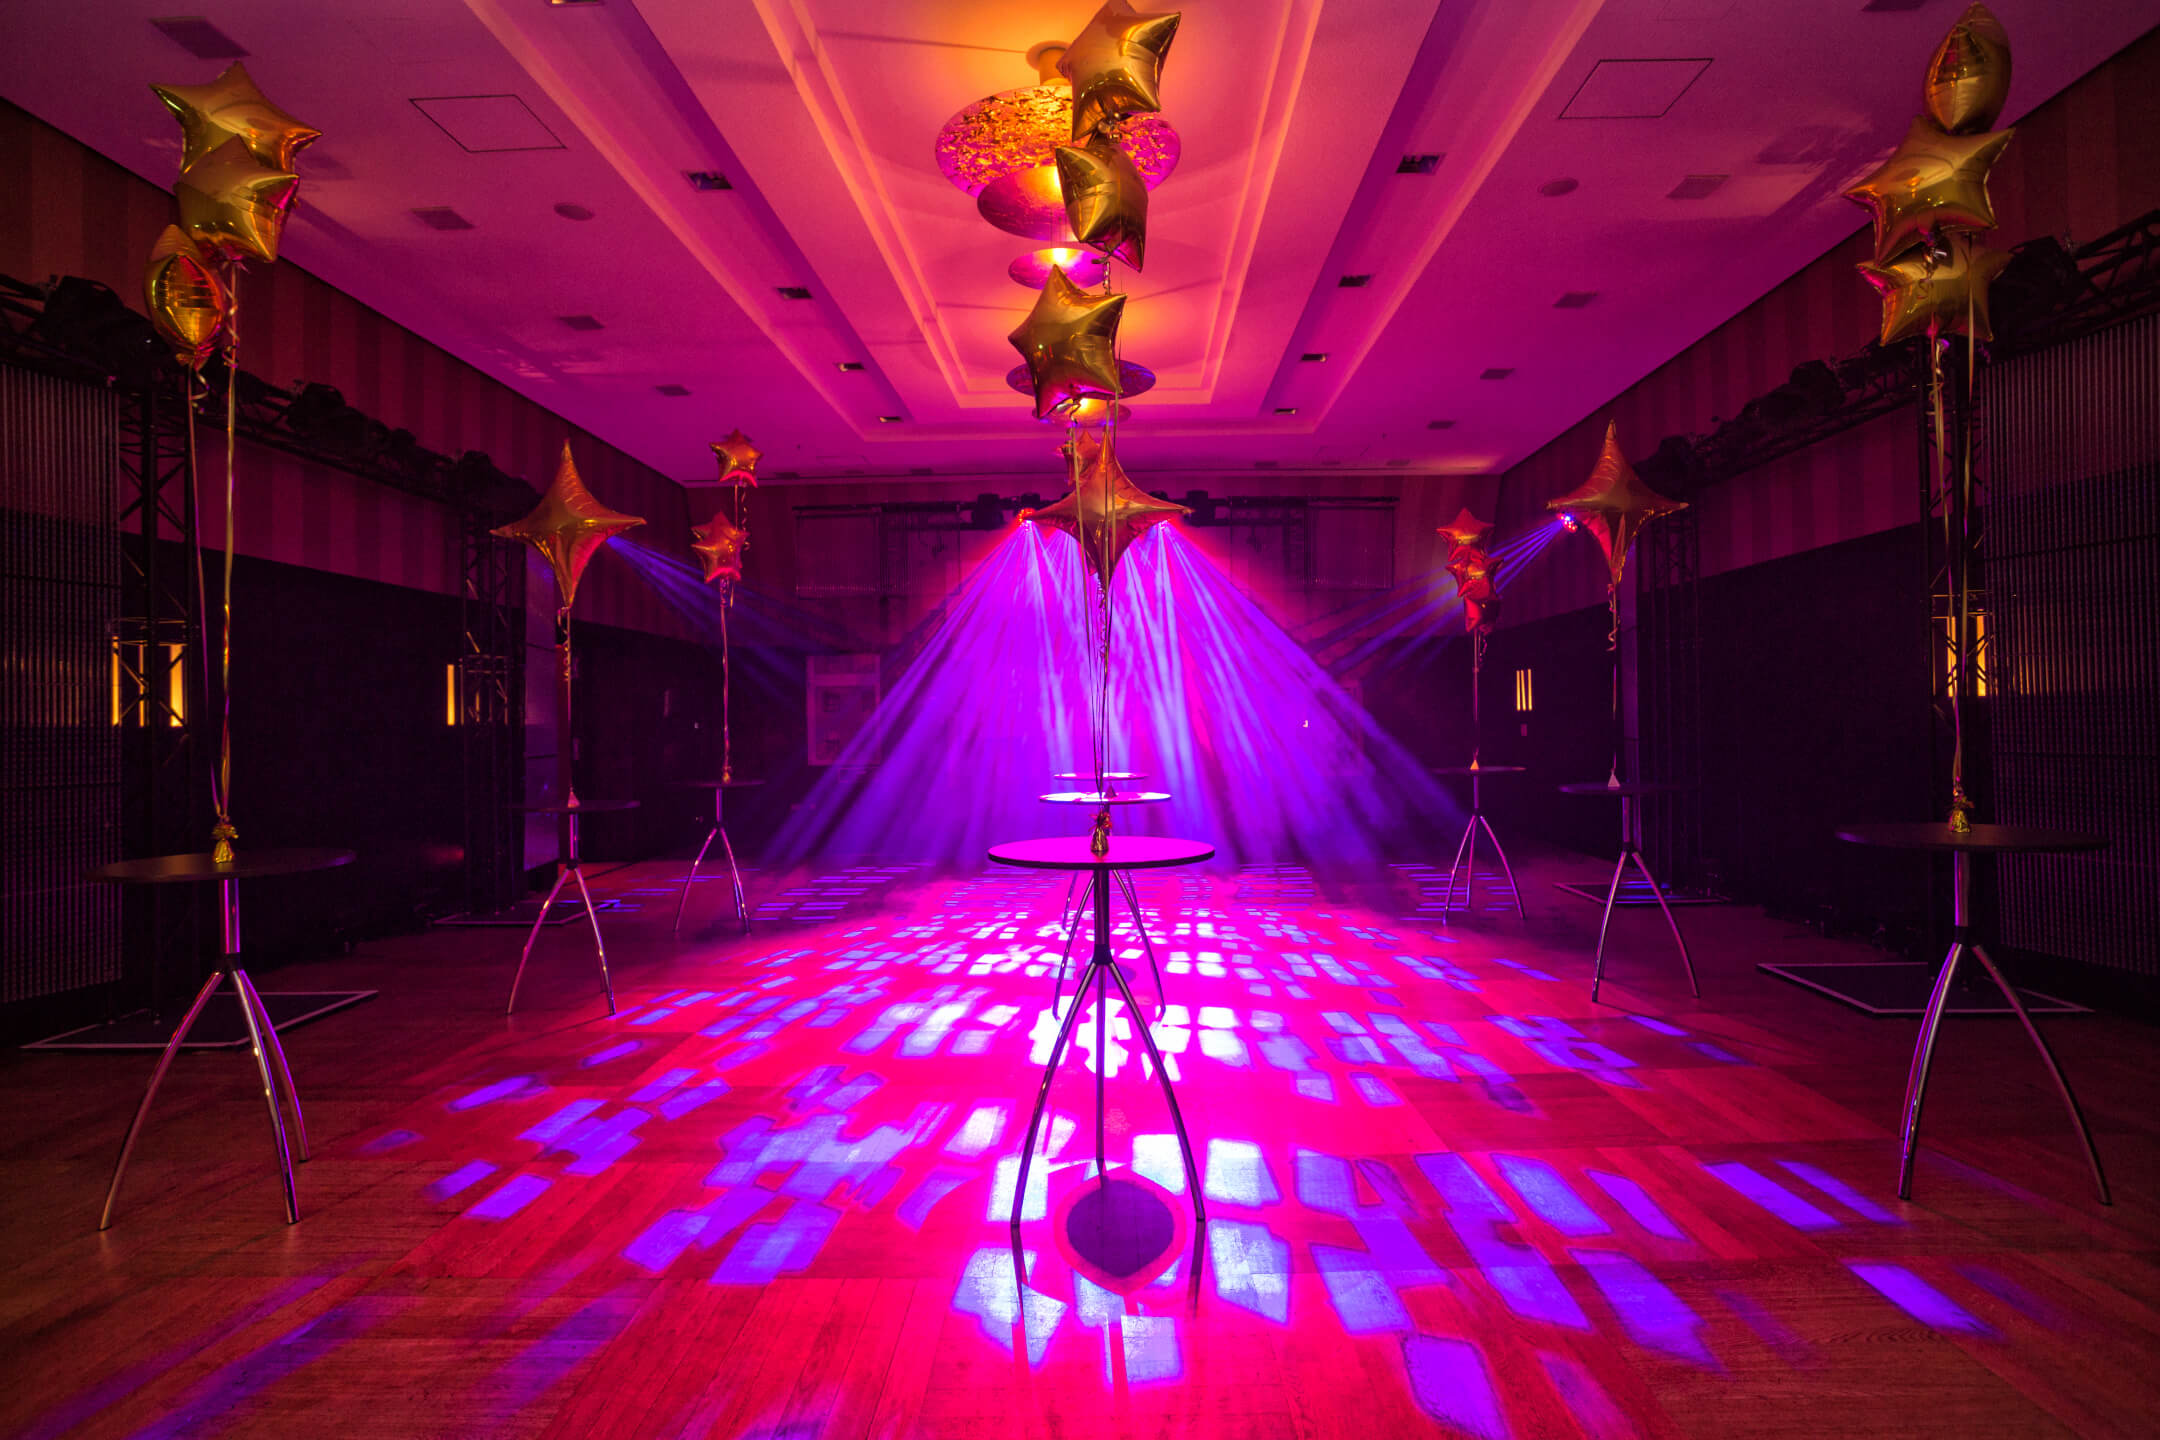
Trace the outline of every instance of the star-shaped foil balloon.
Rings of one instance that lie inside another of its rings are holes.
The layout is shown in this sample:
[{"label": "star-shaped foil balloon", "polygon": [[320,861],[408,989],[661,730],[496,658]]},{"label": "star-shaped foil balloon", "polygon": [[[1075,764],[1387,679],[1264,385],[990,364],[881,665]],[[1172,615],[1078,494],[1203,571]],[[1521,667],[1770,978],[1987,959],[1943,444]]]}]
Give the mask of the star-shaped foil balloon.
[{"label": "star-shaped foil balloon", "polygon": [[646,523],[642,518],[614,512],[597,500],[581,481],[566,440],[554,480],[534,510],[520,520],[493,530],[493,535],[530,544],[548,561],[554,571],[563,610],[570,609],[580,579],[595,552],[616,534]]},{"label": "star-shaped foil balloon", "polygon": [[236,62],[213,81],[203,85],[154,85],[150,87],[183,126],[183,169],[193,165],[229,139],[239,138],[262,166],[275,171],[291,171],[296,153],[320,137],[321,132],[295,119],[268,100],[254,84],[243,64]]},{"label": "star-shaped foil balloon", "polygon": [[239,138],[229,139],[181,172],[174,191],[181,225],[193,241],[204,248],[234,252],[267,262],[275,262],[287,212],[299,180],[295,174],[263,167]]},{"label": "star-shaped foil balloon", "polygon": [[1116,397],[1119,388],[1115,341],[1126,296],[1094,296],[1072,282],[1061,267],[1054,266],[1029,315],[1008,337],[1027,365],[1035,393],[1034,415],[1038,420],[1062,404],[1090,394]]},{"label": "star-shaped foil balloon", "polygon": [[1464,507],[1459,512],[1457,517],[1447,525],[1436,527],[1436,532],[1449,541],[1451,550],[1481,547],[1493,528],[1493,523],[1477,519],[1468,508]]},{"label": "star-shaped foil balloon", "polygon": [[156,330],[174,350],[182,363],[198,370],[212,355],[227,320],[228,299],[223,282],[202,253],[178,225],[168,225],[155,243],[144,276],[145,305]]},{"label": "star-shaped foil balloon", "polygon": [[1618,446],[1615,422],[1610,424],[1599,456],[1587,481],[1571,493],[1547,502],[1547,510],[1563,514],[1596,537],[1607,560],[1613,587],[1621,582],[1628,553],[1641,529],[1655,518],[1687,508],[1687,503],[1659,495],[1640,480]]},{"label": "star-shaped foil balloon", "polygon": [[703,566],[703,580],[708,583],[720,583],[724,588],[743,579],[742,553],[747,541],[747,533],[728,521],[724,515],[716,513],[706,525],[693,527],[693,550],[701,559]]},{"label": "star-shaped foil balloon", "polygon": [[1458,595],[1462,602],[1466,630],[1475,631],[1488,623],[1491,611],[1497,600],[1496,577],[1498,565],[1489,554],[1473,546],[1463,546],[1453,552],[1446,567],[1456,582]]},{"label": "star-shaped foil balloon", "polygon": [[1149,192],[1136,167],[1117,143],[1098,135],[1083,146],[1062,146],[1054,152],[1068,222],[1078,242],[1103,254],[1124,261],[1136,271],[1143,269]]},{"label": "star-shaped foil balloon", "polygon": [[723,439],[709,444],[721,469],[720,483],[724,485],[756,485],[756,468],[762,454],[739,429],[734,429]]},{"label": "star-shaped foil balloon", "polygon": [[1105,589],[1124,554],[1149,528],[1176,515],[1190,513],[1187,507],[1156,498],[1139,489],[1124,472],[1115,455],[1115,441],[1106,430],[1095,442],[1072,445],[1073,490],[1060,500],[1031,514],[1030,522],[1072,535],[1079,543],[1086,561]]},{"label": "star-shaped foil balloon", "polygon": [[2006,102],[2013,70],[2008,35],[1996,17],[1982,4],[1972,4],[1952,27],[1930,61],[1923,92],[1926,111],[1943,130],[1962,135],[1986,131],[1998,118]]},{"label": "star-shaped foil balloon", "polygon": [[1904,141],[1883,164],[1843,193],[1869,210],[1875,220],[1876,264],[1886,264],[1931,235],[1950,229],[1985,230],[1994,228],[1996,220],[1987,188],[1988,174],[2015,132],[2008,130],[1971,136],[1948,134],[1925,116],[1916,117]]},{"label": "star-shaped foil balloon", "polygon": [[1882,343],[1887,345],[1920,333],[1935,337],[1968,334],[1983,343],[1992,339],[1988,301],[1991,282],[2009,262],[2010,257],[1963,235],[1951,235],[1944,250],[1916,249],[1885,265],[1863,262],[1857,267],[1864,279],[1883,296]]},{"label": "star-shaped foil balloon", "polygon": [[1073,85],[1072,138],[1080,142],[1106,123],[1113,122],[1131,113],[1160,111],[1159,85],[1161,68],[1173,40],[1181,17],[1180,13],[1140,14],[1123,0],[1108,0],[1076,37],[1057,66]]}]

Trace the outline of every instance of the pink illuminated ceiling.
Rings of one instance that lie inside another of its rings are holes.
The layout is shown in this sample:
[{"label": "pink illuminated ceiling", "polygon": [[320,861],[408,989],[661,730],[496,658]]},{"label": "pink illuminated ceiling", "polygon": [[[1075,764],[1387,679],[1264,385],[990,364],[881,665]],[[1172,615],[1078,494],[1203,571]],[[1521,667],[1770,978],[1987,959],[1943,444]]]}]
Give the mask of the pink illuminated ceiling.
[{"label": "pink illuminated ceiling", "polygon": [[[1053,440],[1002,381],[1016,358],[1003,339],[1032,299],[1004,273],[1028,243],[990,229],[935,169],[931,137],[961,104],[1032,80],[1023,52],[1080,27],[1094,0],[310,0],[208,0],[203,17],[240,46],[263,89],[327,136],[302,157],[303,203],[287,235],[288,257],[668,474],[692,483],[711,477],[705,442],[740,425],[767,450],[766,471],[816,476],[1049,473]],[[1161,378],[1132,408],[1127,463],[1141,477],[1275,464],[1481,473],[1518,460],[1841,238],[1861,219],[1837,192],[1887,153],[1915,109],[1918,72],[1961,0],[1189,0],[1163,87],[1185,158],[1154,198],[1146,274],[1133,278],[1123,349]],[[0,6],[0,93],[160,184],[170,184],[178,138],[146,83],[206,79],[218,69],[152,26],[172,0]],[[1999,0],[2018,57],[2012,119],[2160,22],[2160,0],[2082,1]],[[472,228],[433,229],[413,212],[448,206]],[[1727,176],[1703,198],[1670,198],[1692,176]],[[1404,155],[1440,156],[1428,174],[1397,174]],[[690,171],[724,173],[732,189],[693,189]]]}]

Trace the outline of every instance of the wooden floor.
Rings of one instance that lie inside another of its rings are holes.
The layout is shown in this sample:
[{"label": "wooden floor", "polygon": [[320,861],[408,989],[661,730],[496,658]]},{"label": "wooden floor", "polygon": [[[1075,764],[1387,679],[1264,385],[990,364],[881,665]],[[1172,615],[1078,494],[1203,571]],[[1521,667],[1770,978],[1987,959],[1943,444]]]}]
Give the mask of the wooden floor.
[{"label": "wooden floor", "polygon": [[[2008,1021],[1956,1022],[1943,1044],[1913,1204],[1895,1199],[1895,1116],[1913,1023],[1871,1019],[1753,971],[1757,960],[1831,958],[1838,948],[1735,906],[1684,911],[1704,984],[1691,1001],[1654,913],[1621,912],[1605,1007],[1587,1002],[1593,907],[1550,886],[1602,867],[1551,860],[1525,874],[1532,917],[1439,925],[1405,869],[1344,886],[1287,870],[1145,879],[1175,1006],[1159,1028],[1203,1159],[1206,1251],[1181,1221],[1167,1269],[1123,1286],[1077,1259],[1056,1220],[1092,1174],[1091,1027],[1056,1096],[1051,1161],[1031,1184],[1019,1277],[1003,1218],[1041,1050],[1061,877],[867,872],[752,880],[760,920],[747,941],[722,924],[673,942],[668,867],[619,871],[604,886],[620,1014],[605,1015],[587,935],[564,927],[542,939],[517,1018],[502,1016],[518,934],[447,929],[273,976],[267,988],[379,987],[381,998],[285,1036],[317,1148],[300,1173],[302,1223],[282,1224],[261,1104],[242,1051],[183,1056],[152,1118],[110,1233],[94,1228],[111,1158],[150,1057],[12,1053],[0,1073],[0,1436],[1350,1436],[2152,1436],[2160,1426],[2160,1207],[2155,1206],[2156,1048],[2146,1028],[2095,1015],[2045,1021],[2092,1116],[2118,1202],[2099,1207],[2040,1065]],[[1185,1200],[1166,1113],[1117,1018],[1108,1047],[1108,1157]],[[698,885],[690,930],[726,904],[722,885]]]}]

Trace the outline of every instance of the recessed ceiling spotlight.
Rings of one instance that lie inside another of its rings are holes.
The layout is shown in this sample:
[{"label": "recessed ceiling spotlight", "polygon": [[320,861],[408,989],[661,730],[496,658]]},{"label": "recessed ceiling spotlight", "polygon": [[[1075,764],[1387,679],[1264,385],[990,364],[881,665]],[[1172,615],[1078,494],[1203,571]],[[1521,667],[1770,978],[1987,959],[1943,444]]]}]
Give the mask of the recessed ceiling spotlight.
[{"label": "recessed ceiling spotlight", "polygon": [[678,384],[671,383],[655,386],[657,392],[661,395],[673,398],[687,397],[691,392],[688,387]]},{"label": "recessed ceiling spotlight", "polygon": [[729,190],[733,188],[731,181],[723,173],[716,171],[686,171],[685,175],[691,187],[695,190],[704,192]]},{"label": "recessed ceiling spotlight", "polygon": [[1432,430],[1441,431],[1453,428],[1457,423],[1454,419],[1437,419],[1429,422],[1427,428]]},{"label": "recessed ceiling spotlight", "polygon": [[836,362],[836,369],[842,373],[856,373],[864,371],[866,367],[864,362],[848,361]]},{"label": "recessed ceiling spotlight", "polygon": [[1572,291],[1563,293],[1554,303],[1554,308],[1565,309],[1582,309],[1593,303],[1599,297],[1599,292],[1590,292]]},{"label": "recessed ceiling spotlight", "polygon": [[1276,407],[1274,413],[1279,416],[1295,416],[1298,412],[1296,407]]},{"label": "recessed ceiling spotlight", "polygon": [[878,423],[891,424],[903,423],[904,416],[896,415],[882,415],[878,417]]},{"label": "recessed ceiling spotlight", "polygon": [[1707,175],[1689,175],[1667,194],[1667,198],[1677,200],[1698,200],[1706,198],[1717,191],[1730,176],[1722,174]]},{"label": "recessed ceiling spotlight", "polygon": [[1488,381],[1501,381],[1510,377],[1514,372],[1513,367],[1489,367],[1481,372],[1480,379]]},{"label": "recessed ceiling spotlight", "polygon": [[409,212],[423,224],[432,229],[445,232],[471,230],[476,228],[473,222],[447,206],[416,207]]},{"label": "recessed ceiling spotlight", "polygon": [[812,298],[808,286],[777,286],[777,293],[784,299],[792,301],[806,301]]},{"label": "recessed ceiling spotlight", "polygon": [[553,207],[555,213],[563,219],[576,222],[588,221],[594,218],[595,212],[584,206],[570,202],[560,202]]},{"label": "recessed ceiling spotlight", "polygon": [[1369,274],[1348,274],[1340,277],[1338,283],[1340,288],[1362,288],[1369,285],[1373,277]]},{"label": "recessed ceiling spotlight", "polygon": [[1555,198],[1567,195],[1579,188],[1579,181],[1570,177],[1559,177],[1538,186],[1538,193],[1549,198]]},{"label": "recessed ceiling spotlight", "polygon": [[1303,352],[1300,357],[1300,362],[1316,364],[1326,362],[1328,358],[1327,352]]},{"label": "recessed ceiling spotlight", "polygon": [[1438,153],[1428,154],[1406,154],[1399,161],[1396,174],[1432,175],[1444,157]]},{"label": "recessed ceiling spotlight", "polygon": [[558,316],[559,323],[570,329],[580,331],[597,331],[604,328],[603,322],[589,314]]}]

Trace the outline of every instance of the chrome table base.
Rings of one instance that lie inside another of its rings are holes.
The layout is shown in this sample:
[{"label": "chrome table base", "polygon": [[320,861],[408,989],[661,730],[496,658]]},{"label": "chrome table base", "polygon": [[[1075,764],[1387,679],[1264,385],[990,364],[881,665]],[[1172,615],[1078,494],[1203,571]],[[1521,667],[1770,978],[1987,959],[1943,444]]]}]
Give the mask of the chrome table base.
[{"label": "chrome table base", "polygon": [[[1151,967],[1157,998],[1157,1014],[1159,1019],[1165,1004],[1162,976],[1142,915],[1134,882],[1128,871],[1109,871],[1123,897]],[[1053,999],[1062,998],[1064,981],[1069,965],[1071,949],[1083,914],[1094,898],[1099,885],[1100,874],[1092,872],[1077,907],[1070,904],[1072,886],[1068,887],[1067,905],[1061,910],[1061,925],[1065,931],[1064,947],[1054,984]],[[1096,907],[1098,915],[1106,919],[1107,905]]]},{"label": "chrome table base", "polygon": [[719,838],[727,862],[734,902],[743,935],[749,935],[750,923],[741,875],[724,827],[721,805],[721,788],[714,787],[714,814],[712,824],[683,881],[674,923],[674,933],[679,935],[685,906],[692,885],[714,839]]},{"label": "chrome table base", "polygon": [[[1462,892],[1465,911],[1470,909],[1476,873],[1477,834],[1482,830],[1500,864],[1508,895],[1518,912],[1519,918],[1526,920],[1526,911],[1510,864],[1492,828],[1481,810],[1473,809],[1442,888],[1440,901],[1442,923],[1448,922],[1458,872],[1462,875]],[[1492,888],[1489,876],[1488,891]]]},{"label": "chrome table base", "polygon": [[1699,987],[1686,944],[1662,889],[1632,839],[1624,841],[1613,872],[1601,919],[1590,1000],[1597,1002],[1601,982],[1606,938],[1614,907],[1626,868],[1632,863],[1649,887],[1663,914],[1680,953],[1690,986],[1691,994],[1699,997]]},{"label": "chrome table base", "polygon": [[2076,1098],[2052,1052],[2014,988],[1972,933],[1969,912],[1971,856],[1965,851],[1953,851],[1953,936],[1926,1008],[1912,1058],[1904,1100],[1901,1159],[1898,1189],[1899,1198],[1910,1200],[1917,1147],[1917,1139],[1935,1041],[1961,959],[1969,953],[2003,993],[2043,1061],[2078,1133],[2101,1204],[2111,1204],[2111,1195],[2091,1134]]},{"label": "chrome table base", "polygon": [[223,956],[220,968],[207,979],[167,1043],[126,1132],[108,1188],[99,1224],[100,1232],[110,1227],[127,1164],[155,1097],[180,1048],[220,984],[230,976],[249,1034],[250,1048],[262,1084],[280,1175],[287,1224],[295,1224],[299,1218],[293,1153],[295,1145],[289,1144],[283,1109],[289,1106],[299,1161],[309,1159],[309,1144],[300,1102],[276,1030],[246,972],[238,964],[240,944],[237,879],[219,881]]}]

